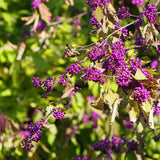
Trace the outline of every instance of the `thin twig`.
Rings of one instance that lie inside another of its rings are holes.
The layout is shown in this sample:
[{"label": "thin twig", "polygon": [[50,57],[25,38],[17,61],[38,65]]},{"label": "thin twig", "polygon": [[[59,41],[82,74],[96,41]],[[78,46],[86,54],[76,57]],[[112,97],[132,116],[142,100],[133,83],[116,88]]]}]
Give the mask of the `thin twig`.
[{"label": "thin twig", "polygon": [[[52,114],[53,112],[53,109],[48,115],[45,121],[46,123]],[[60,99],[58,103],[55,107],[56,110],[58,108],[60,103],[61,103],[62,99]]]},{"label": "thin twig", "polygon": [[96,160],[100,158],[103,154],[102,151],[98,156],[91,160]]},{"label": "thin twig", "polygon": [[126,48],[125,50],[138,49],[139,48],[152,46],[156,46],[160,45],[160,43],[154,43],[152,44],[146,44],[139,46],[135,46],[130,48]]},{"label": "thin twig", "polygon": [[102,41],[100,45],[104,44],[102,43],[107,43],[108,39],[113,35],[119,31],[137,22],[138,21],[140,20],[138,19],[134,21],[116,30],[107,36],[104,41]]},{"label": "thin twig", "polygon": [[47,25],[50,26],[51,26],[59,24],[66,22],[70,22],[69,23],[76,19],[77,18],[79,18],[87,14],[89,12],[85,12],[81,13],[77,15],[64,20],[53,22]]},{"label": "thin twig", "polygon": [[160,2],[160,0],[157,0],[156,5],[157,6]]}]

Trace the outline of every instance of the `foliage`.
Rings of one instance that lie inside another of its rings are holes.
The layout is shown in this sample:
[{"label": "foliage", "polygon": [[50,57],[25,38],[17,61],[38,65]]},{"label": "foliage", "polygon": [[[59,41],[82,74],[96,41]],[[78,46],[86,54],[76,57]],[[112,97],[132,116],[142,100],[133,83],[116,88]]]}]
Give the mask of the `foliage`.
[{"label": "foliage", "polygon": [[18,0],[10,1],[6,1],[2,0],[0,4],[1,11],[0,20],[0,27],[1,31],[0,36],[0,86],[0,159],[38,159],[55,159],[59,160],[64,159],[68,160],[73,159],[101,159],[160,159],[160,142],[159,144],[160,135],[158,117],[160,114],[160,100],[159,87],[160,67],[159,63],[160,51],[160,42],[159,38],[160,26],[159,17],[160,1],[136,0],[129,1],[121,0],[103,0],[99,1],[91,0],[63,0],[48,0],[22,1]]}]

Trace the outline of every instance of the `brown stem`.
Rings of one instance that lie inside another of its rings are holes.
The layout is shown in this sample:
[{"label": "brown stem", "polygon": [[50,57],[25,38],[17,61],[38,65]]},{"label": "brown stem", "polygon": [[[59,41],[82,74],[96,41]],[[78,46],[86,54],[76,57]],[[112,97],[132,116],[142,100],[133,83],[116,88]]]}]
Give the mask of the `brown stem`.
[{"label": "brown stem", "polygon": [[59,24],[66,22],[70,22],[69,23],[76,19],[77,18],[79,18],[87,14],[89,12],[85,12],[81,13],[77,15],[64,20],[53,22],[47,25],[50,26],[51,26]]}]

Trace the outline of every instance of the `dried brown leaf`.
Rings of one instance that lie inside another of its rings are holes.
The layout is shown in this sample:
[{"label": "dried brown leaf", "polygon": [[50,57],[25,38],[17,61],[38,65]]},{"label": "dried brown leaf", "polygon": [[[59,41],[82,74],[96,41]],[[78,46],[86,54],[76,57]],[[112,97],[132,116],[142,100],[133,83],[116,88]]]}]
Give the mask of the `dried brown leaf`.
[{"label": "dried brown leaf", "polygon": [[70,84],[69,83],[65,89],[65,93],[60,97],[61,100],[67,98],[74,89],[74,86]]},{"label": "dried brown leaf", "polygon": [[18,49],[18,45],[13,44],[13,43],[8,40],[7,41],[8,45],[14,49]]},{"label": "dried brown leaf", "polygon": [[38,9],[39,7],[40,16],[41,14],[41,19],[43,20],[48,24],[51,22],[49,20],[52,15],[52,14],[49,9],[44,3],[40,3]]},{"label": "dried brown leaf", "polygon": [[62,59],[68,58],[69,57],[73,57],[80,56],[80,53],[74,48],[71,49],[67,43],[66,45],[63,56],[62,55]]},{"label": "dried brown leaf", "polygon": [[153,114],[153,107],[150,111],[148,120],[148,124],[150,129],[154,129],[154,125]]},{"label": "dried brown leaf", "polygon": [[106,10],[107,14],[107,15],[109,19],[112,23],[120,23],[120,21],[116,14],[116,11],[110,2],[106,7],[107,11]]},{"label": "dried brown leaf", "polygon": [[18,53],[16,59],[17,60],[21,60],[22,57],[26,48],[26,38],[24,38],[22,42],[19,44],[18,49]]},{"label": "dried brown leaf", "polygon": [[120,102],[119,96],[114,102],[112,106],[113,106],[112,108],[111,119],[110,124],[111,126],[114,122],[117,115],[118,117],[118,105]]},{"label": "dried brown leaf", "polygon": [[64,0],[65,3],[69,6],[73,6],[74,5],[74,1],[72,0]]}]

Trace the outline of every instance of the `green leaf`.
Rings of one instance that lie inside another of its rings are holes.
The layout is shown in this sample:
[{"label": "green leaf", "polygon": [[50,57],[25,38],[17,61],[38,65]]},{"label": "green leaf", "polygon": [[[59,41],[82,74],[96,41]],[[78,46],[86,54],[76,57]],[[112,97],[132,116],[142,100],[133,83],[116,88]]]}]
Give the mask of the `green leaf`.
[{"label": "green leaf", "polygon": [[33,55],[33,59],[37,68],[42,71],[46,71],[47,70],[47,66],[45,60],[40,56],[36,54],[37,55]]},{"label": "green leaf", "polygon": [[0,8],[1,8],[5,10],[9,9],[8,8],[8,6],[9,2],[8,4],[5,0],[1,0],[0,4]]}]

